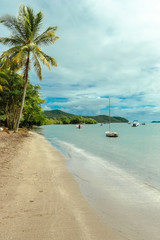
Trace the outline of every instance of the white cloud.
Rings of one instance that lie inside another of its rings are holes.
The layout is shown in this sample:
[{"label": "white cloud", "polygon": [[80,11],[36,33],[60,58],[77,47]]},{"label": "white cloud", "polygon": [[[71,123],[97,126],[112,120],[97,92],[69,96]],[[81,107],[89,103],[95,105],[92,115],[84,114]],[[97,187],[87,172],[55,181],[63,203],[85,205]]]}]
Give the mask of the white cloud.
[{"label": "white cloud", "polygon": [[[61,37],[54,46],[43,48],[47,53],[56,58],[58,63],[58,67],[49,72],[47,68],[43,68],[43,72],[42,93],[45,98],[50,97],[55,97],[68,98],[67,102],[48,103],[48,107],[60,106],[71,113],[84,114],[102,114],[108,103],[102,96],[110,96],[112,99],[112,104],[116,106],[112,111],[113,115],[119,115],[131,118],[135,115],[139,118],[147,117],[151,119],[160,118],[160,15],[160,2],[157,0],[104,0],[78,0],[67,1],[61,0],[47,1],[37,0],[33,2],[30,0],[23,3],[33,7],[37,11],[42,10],[45,16],[44,21],[44,27],[50,25],[58,25],[59,29],[56,34]],[[7,0],[2,3],[0,14],[10,13],[15,15],[20,1],[15,1],[12,11],[8,10],[8,5],[13,1]],[[39,83],[33,71],[30,76],[31,82]]]}]

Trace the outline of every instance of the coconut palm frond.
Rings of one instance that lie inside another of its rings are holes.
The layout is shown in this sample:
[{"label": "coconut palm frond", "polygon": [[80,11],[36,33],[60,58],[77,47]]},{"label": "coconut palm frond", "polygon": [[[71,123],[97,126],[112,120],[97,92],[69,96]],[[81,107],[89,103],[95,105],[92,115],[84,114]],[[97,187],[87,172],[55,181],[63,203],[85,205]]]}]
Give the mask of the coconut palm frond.
[{"label": "coconut palm frond", "polygon": [[23,39],[26,40],[26,35],[25,22],[24,15],[23,14],[25,6],[22,4],[21,3],[18,10],[17,23],[18,21],[18,25],[20,29],[20,31],[21,31],[23,35]]},{"label": "coconut palm frond", "polygon": [[19,45],[23,43],[23,39],[21,39],[21,38],[17,36],[15,38],[14,36],[12,37],[8,38],[10,37],[6,38],[8,37],[0,37],[0,43],[4,43],[2,44],[7,45],[14,46]]},{"label": "coconut palm frond", "polygon": [[17,19],[18,25],[19,25],[21,30],[23,33],[23,37],[25,41],[27,41],[29,36],[30,36],[30,28],[31,30],[30,23],[28,18],[28,14],[27,7],[25,7],[22,3],[19,8]]},{"label": "coconut palm frond", "polygon": [[0,58],[1,59],[6,59],[13,55],[14,53],[16,55],[21,49],[22,46],[16,46],[14,47],[13,47],[9,49],[4,52],[3,53]]},{"label": "coconut palm frond", "polygon": [[17,21],[16,17],[8,15],[4,15],[6,16],[0,17],[0,23],[1,23],[5,26],[10,30],[13,32],[17,29],[16,28]]},{"label": "coconut palm frond", "polygon": [[0,61],[4,60],[5,61],[4,64],[6,64],[6,60],[7,62],[11,55],[12,56],[14,53],[15,55],[18,51],[16,47],[12,47],[14,48],[11,48],[4,52],[3,53],[0,58]]},{"label": "coconut palm frond", "polygon": [[45,45],[52,44],[60,37],[55,36],[55,32],[57,29],[57,27],[49,27],[48,29],[41,34],[35,39],[34,40],[37,45],[41,45],[43,44]]},{"label": "coconut palm frond", "polygon": [[36,33],[38,34],[37,31],[39,31],[40,28],[42,23],[43,16],[42,12],[39,12],[39,13],[35,15],[33,10],[31,8],[27,7],[27,13],[30,26],[31,33],[32,39],[32,41]]},{"label": "coconut palm frond", "polygon": [[17,70],[21,68],[24,63],[24,61],[26,57],[26,53],[28,49],[26,46],[23,46],[23,48],[20,46],[17,47],[15,47],[11,48],[3,53],[0,58],[0,62],[1,61],[3,60],[4,62],[1,68],[2,69],[7,68],[5,67],[10,66],[11,69],[13,65],[13,69],[15,66]]},{"label": "coconut palm frond", "polygon": [[26,55],[28,52],[28,46],[23,46],[16,54],[12,56],[13,61],[16,63],[21,63],[26,59]]},{"label": "coconut palm frond", "polygon": [[12,31],[12,35],[15,36],[24,37],[24,32],[21,27],[22,24],[17,21],[16,17],[11,16],[9,15],[5,15],[5,16],[0,18],[0,23],[1,23],[5,26],[10,30]]},{"label": "coconut palm frond", "polygon": [[3,57],[3,62],[1,59],[0,62],[0,72],[4,71],[3,72],[6,70],[10,70],[16,72],[20,70],[22,66],[22,63],[20,62],[16,63],[18,62],[13,61],[13,58],[11,61],[9,58],[5,59]]},{"label": "coconut palm frond", "polygon": [[55,58],[53,58],[41,51],[41,53],[49,63],[50,64],[52,65],[50,66],[56,67],[57,66],[57,62],[56,62]]},{"label": "coconut palm frond", "polygon": [[55,66],[56,68],[57,64],[57,63],[55,59],[49,56],[40,50],[36,52],[36,54],[39,60],[48,67],[49,71],[50,69],[50,65],[53,66]]},{"label": "coconut palm frond", "polygon": [[43,14],[41,11],[38,13],[37,14],[35,17],[34,21],[33,34],[33,38],[36,38],[38,35],[42,25],[43,15]]},{"label": "coconut palm frond", "polygon": [[39,79],[42,80],[42,71],[40,63],[36,55],[36,54],[33,53],[34,61],[34,68],[36,72]]},{"label": "coconut palm frond", "polygon": [[19,18],[23,18],[25,6],[22,2],[19,6],[18,11],[18,16]]},{"label": "coconut palm frond", "polygon": [[29,42],[32,38],[31,24],[28,18],[27,13],[24,17],[25,21],[24,20],[25,24],[25,32],[26,40],[29,40]]},{"label": "coconut palm frond", "polygon": [[22,8],[24,27],[25,27],[26,39],[30,40],[31,41],[32,41],[35,35],[40,28],[39,24],[42,22],[42,18],[43,18],[42,14],[40,11],[36,16],[34,13],[33,9],[32,9],[29,7],[24,7]]},{"label": "coconut palm frond", "polygon": [[36,44],[41,45],[47,45],[54,44],[57,39],[59,39],[59,37],[55,36],[55,33],[51,32],[49,32],[45,35],[41,36],[37,42],[36,40]]},{"label": "coconut palm frond", "polygon": [[37,52],[35,53],[37,57],[43,64],[47,66],[50,71],[50,65],[46,58],[42,53],[40,50],[39,52]]}]

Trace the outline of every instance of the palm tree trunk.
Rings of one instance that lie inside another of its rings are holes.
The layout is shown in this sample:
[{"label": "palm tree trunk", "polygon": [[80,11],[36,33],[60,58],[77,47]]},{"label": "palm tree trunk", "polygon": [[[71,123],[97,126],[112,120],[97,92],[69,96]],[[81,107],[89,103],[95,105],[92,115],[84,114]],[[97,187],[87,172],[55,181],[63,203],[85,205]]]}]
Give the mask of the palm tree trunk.
[{"label": "palm tree trunk", "polygon": [[25,82],[24,83],[24,87],[22,99],[20,110],[16,125],[15,126],[14,132],[18,132],[18,130],[22,114],[25,100],[26,93],[28,81],[29,65],[30,52],[28,52],[28,55],[26,63],[25,72],[23,78]]}]

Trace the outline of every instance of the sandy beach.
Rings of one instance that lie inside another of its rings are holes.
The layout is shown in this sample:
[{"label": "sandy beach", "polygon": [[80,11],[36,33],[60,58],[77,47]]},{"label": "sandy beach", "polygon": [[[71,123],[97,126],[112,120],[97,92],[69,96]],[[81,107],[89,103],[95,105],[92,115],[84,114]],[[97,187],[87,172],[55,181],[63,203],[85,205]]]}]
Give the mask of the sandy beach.
[{"label": "sandy beach", "polygon": [[85,200],[81,194],[78,185],[66,168],[65,164],[65,160],[58,150],[54,148],[51,144],[40,135],[28,133],[24,134],[9,134],[1,132],[0,135],[0,239],[7,240],[67,240],[119,240],[112,230],[105,225]]}]

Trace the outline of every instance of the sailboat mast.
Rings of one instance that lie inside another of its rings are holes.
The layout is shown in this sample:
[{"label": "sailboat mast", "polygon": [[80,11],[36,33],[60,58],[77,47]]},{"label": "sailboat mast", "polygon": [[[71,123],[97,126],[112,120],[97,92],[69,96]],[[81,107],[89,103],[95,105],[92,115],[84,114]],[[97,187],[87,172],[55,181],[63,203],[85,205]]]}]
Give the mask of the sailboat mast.
[{"label": "sailboat mast", "polygon": [[110,97],[109,99],[109,132],[110,130]]},{"label": "sailboat mast", "polygon": [[110,131],[106,132],[106,136],[109,137],[118,137],[118,133],[116,132],[112,132],[110,126],[111,121],[110,110],[110,98],[108,98],[109,102],[109,114],[108,118],[109,130]]}]

